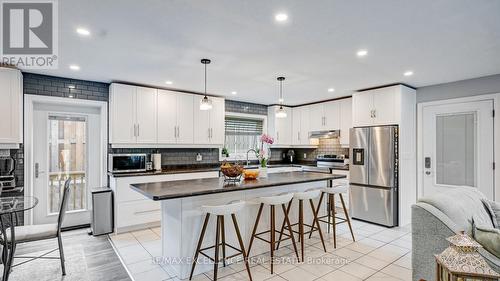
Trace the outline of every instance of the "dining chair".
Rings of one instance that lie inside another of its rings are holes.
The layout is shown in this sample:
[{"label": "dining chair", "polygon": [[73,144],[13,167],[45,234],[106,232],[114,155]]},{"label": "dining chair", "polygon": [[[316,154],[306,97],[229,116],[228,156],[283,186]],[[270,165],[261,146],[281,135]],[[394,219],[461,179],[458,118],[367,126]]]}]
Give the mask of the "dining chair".
[{"label": "dining chair", "polygon": [[[69,193],[70,193],[70,179],[67,179],[64,184],[63,194],[59,210],[58,220],[57,223],[49,224],[19,226],[15,227],[15,232],[14,243],[26,243],[50,239],[57,238],[58,244],[58,248],[49,251],[39,256],[13,256],[16,258],[29,259],[27,260],[12,266],[13,267],[38,259],[60,259],[62,272],[62,275],[66,275],[65,266],[65,261],[62,240],[61,233],[61,229],[67,209]],[[56,251],[59,250],[59,257],[48,257],[47,255]],[[7,241],[11,244],[10,230],[7,230]],[[4,250],[1,257],[5,257],[6,253],[4,248]]]}]

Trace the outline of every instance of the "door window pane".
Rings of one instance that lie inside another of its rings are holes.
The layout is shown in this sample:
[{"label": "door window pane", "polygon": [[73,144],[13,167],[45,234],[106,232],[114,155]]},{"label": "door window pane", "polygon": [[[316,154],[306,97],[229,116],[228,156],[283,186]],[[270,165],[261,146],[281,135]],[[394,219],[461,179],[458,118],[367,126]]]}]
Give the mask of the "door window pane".
[{"label": "door window pane", "polygon": [[476,166],[477,142],[476,113],[459,113],[461,114],[441,115],[436,116],[436,183],[445,185],[476,186]]},{"label": "door window pane", "polygon": [[58,116],[49,116],[49,183],[48,200],[47,205],[49,209],[49,213],[56,213],[59,211],[60,201],[63,195],[64,183],[67,179],[71,179],[70,186],[70,192],[68,200],[68,211],[77,210],[87,210],[86,161],[86,122],[85,118],[78,117]]}]

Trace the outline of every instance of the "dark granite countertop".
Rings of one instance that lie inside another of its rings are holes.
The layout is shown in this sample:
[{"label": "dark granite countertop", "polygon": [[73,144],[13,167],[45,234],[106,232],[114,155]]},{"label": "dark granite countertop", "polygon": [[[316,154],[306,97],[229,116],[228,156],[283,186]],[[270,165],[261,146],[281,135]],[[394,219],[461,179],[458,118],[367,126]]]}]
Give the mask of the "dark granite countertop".
[{"label": "dark granite countertop", "polygon": [[[149,176],[170,174],[189,173],[203,172],[220,171],[220,164],[208,164],[206,165],[183,165],[170,167],[166,167],[159,171],[136,172],[130,173],[114,173],[108,172],[108,175],[118,178],[119,177]],[[293,164],[287,163],[277,162],[273,162],[268,166],[269,168],[292,167],[296,167],[309,166],[316,167],[316,161],[301,161]],[[333,170],[349,170],[349,164],[343,165],[345,166],[330,168]],[[245,167],[249,169],[258,168],[258,164],[250,165]]]},{"label": "dark granite countertop", "polygon": [[173,181],[138,184],[132,184],[131,188],[153,200],[164,200],[203,195],[227,192],[239,191],[253,189],[277,186],[329,180],[344,178],[347,176],[333,174],[310,172],[286,172],[284,173],[270,173],[267,178],[260,178],[256,180],[243,180],[239,183],[233,184],[225,184],[223,178],[211,178]]}]

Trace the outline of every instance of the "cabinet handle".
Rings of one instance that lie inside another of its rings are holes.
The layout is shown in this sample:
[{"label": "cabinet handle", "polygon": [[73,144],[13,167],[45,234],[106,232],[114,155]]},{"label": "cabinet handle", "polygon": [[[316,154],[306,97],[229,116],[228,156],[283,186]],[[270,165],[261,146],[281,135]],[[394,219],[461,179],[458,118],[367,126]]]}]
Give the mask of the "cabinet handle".
[{"label": "cabinet handle", "polygon": [[277,136],[276,138],[279,142],[279,132],[276,132],[276,136]]},{"label": "cabinet handle", "polygon": [[180,138],[180,126],[177,126],[177,138]]},{"label": "cabinet handle", "polygon": [[177,126],[174,126],[174,138],[177,138]]},{"label": "cabinet handle", "polygon": [[213,138],[213,128],[210,128],[211,134],[211,138]]},{"label": "cabinet handle", "polygon": [[299,142],[300,140],[300,132],[297,133],[298,137]]},{"label": "cabinet handle", "polygon": [[137,124],[137,136],[140,136],[140,126],[141,125]]},{"label": "cabinet handle", "polygon": [[373,113],[373,117],[376,118],[377,114],[376,115],[376,111],[374,108]]},{"label": "cabinet handle", "polygon": [[151,213],[161,211],[161,209],[152,209],[154,210],[150,210],[142,211],[134,212],[135,215],[142,214]]},{"label": "cabinet handle", "polygon": [[210,129],[209,127],[208,129],[208,138],[210,139],[211,138]]},{"label": "cabinet handle", "polygon": [[134,124],[134,129],[133,129],[134,131],[133,134],[135,138],[137,135],[137,126],[138,125]]}]

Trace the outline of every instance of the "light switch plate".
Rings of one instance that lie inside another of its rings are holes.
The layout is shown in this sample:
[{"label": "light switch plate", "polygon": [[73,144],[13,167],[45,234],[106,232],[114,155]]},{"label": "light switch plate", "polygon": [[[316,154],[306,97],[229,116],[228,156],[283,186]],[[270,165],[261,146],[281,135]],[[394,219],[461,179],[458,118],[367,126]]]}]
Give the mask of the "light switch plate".
[{"label": "light switch plate", "polygon": [[202,154],[198,153],[196,156],[196,161],[199,162],[203,160],[203,158]]},{"label": "light switch plate", "polygon": [[304,153],[303,156],[304,159],[308,158],[307,157],[307,153]]}]

